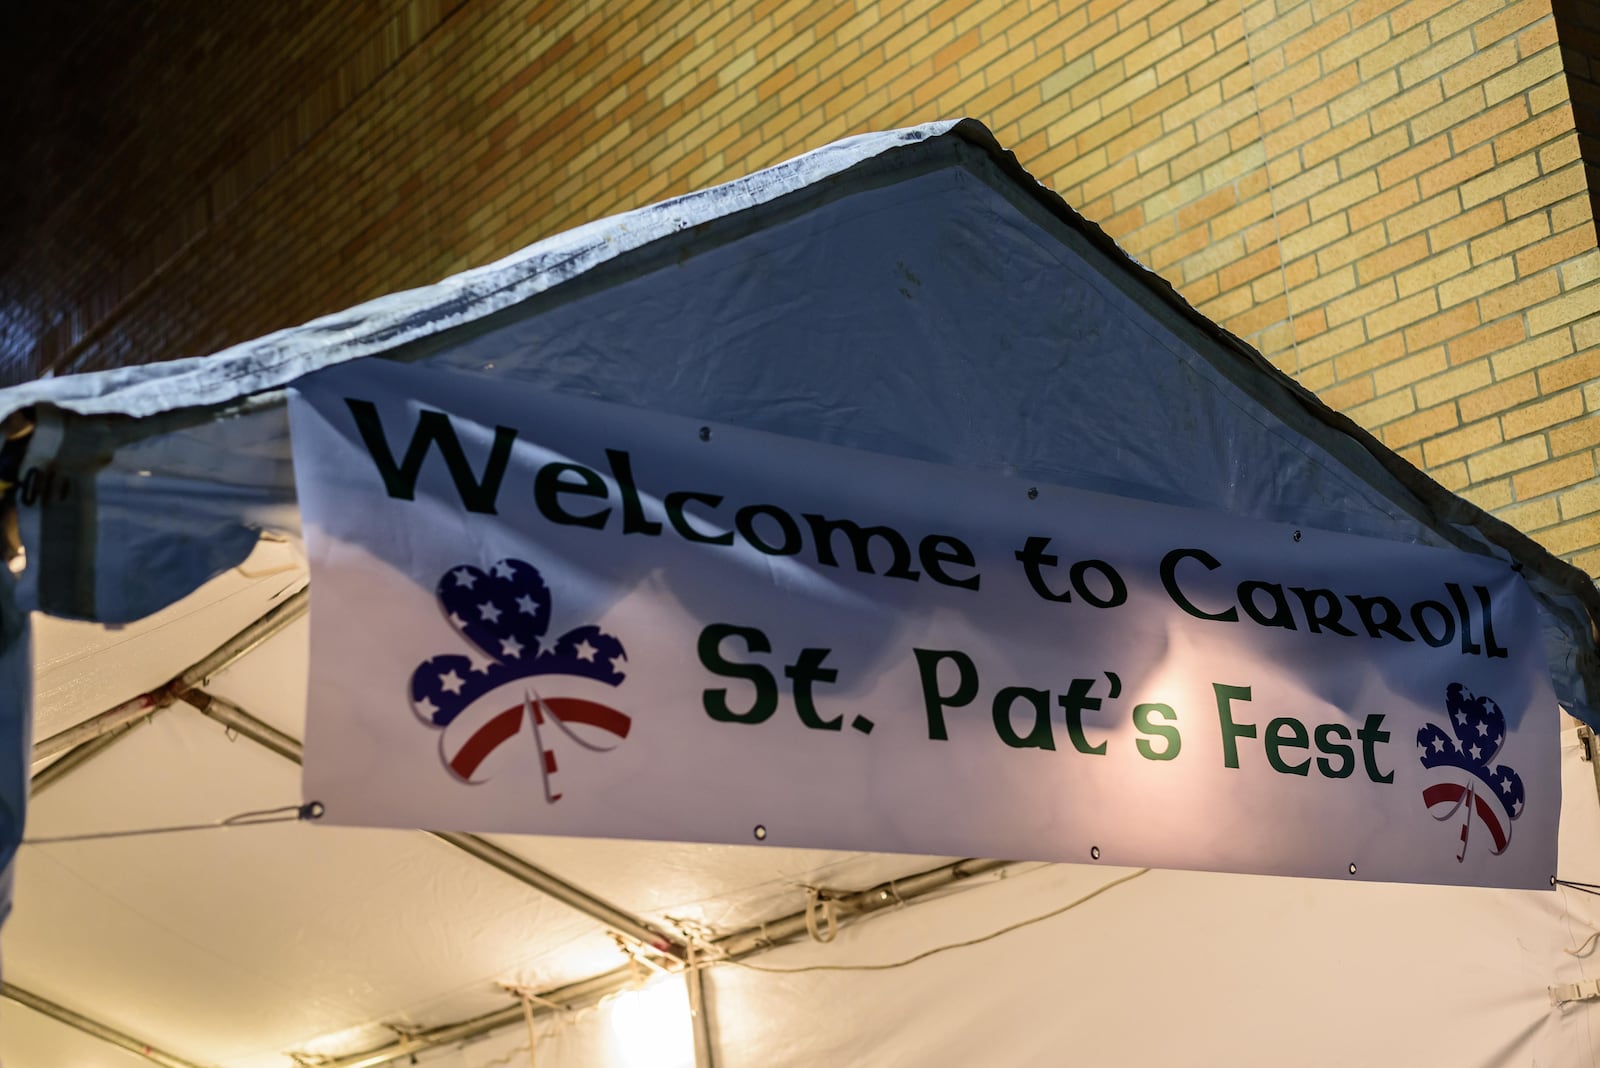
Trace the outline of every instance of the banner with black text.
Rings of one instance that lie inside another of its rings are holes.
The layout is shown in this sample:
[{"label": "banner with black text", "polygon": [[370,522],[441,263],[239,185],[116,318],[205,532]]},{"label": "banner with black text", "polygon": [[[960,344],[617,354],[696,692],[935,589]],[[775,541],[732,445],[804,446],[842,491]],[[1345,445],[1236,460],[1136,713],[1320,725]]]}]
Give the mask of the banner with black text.
[{"label": "banner with black text", "polygon": [[1531,598],[1517,574],[1488,557],[1232,518],[847,449],[546,393],[462,373],[362,360],[302,379],[290,401],[296,477],[313,577],[311,670],[303,788],[333,823],[739,843],[1547,889],[1556,861],[1558,719]]}]

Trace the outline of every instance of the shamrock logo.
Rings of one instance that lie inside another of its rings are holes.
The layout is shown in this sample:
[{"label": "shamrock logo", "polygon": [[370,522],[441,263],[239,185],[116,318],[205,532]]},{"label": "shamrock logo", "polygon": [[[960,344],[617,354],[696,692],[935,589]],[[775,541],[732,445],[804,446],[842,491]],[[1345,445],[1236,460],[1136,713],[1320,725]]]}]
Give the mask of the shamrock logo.
[{"label": "shamrock logo", "polygon": [[1526,803],[1523,783],[1516,771],[1505,765],[1490,765],[1506,738],[1505,715],[1490,697],[1476,697],[1459,682],[1447,686],[1446,706],[1454,741],[1439,726],[1428,724],[1417,733],[1421,764],[1429,771],[1452,770],[1465,773],[1466,779],[1435,782],[1423,791],[1424,802],[1435,819],[1443,821],[1463,811],[1458,861],[1464,861],[1474,811],[1491,837],[1493,855],[1503,854],[1509,843],[1511,822],[1519,817]]},{"label": "shamrock logo", "polygon": [[[626,654],[620,640],[592,625],[577,626],[552,641],[546,638],[552,614],[552,595],[537,568],[519,559],[502,559],[485,571],[467,563],[444,572],[435,588],[439,607],[454,629],[481,651],[482,657],[456,653],[435,656],[418,665],[411,678],[412,708],[428,726],[441,730],[440,757],[451,774],[463,782],[480,782],[488,777],[474,777],[491,754],[523,732],[526,724],[540,752],[539,762],[547,803],[561,799],[551,782],[557,769],[556,755],[547,745],[545,732],[553,727],[583,749],[606,753],[628,735],[631,719],[597,698],[622,683]],[[506,708],[504,686],[522,682],[520,700]],[[616,739],[606,744],[594,738],[607,736]]]}]

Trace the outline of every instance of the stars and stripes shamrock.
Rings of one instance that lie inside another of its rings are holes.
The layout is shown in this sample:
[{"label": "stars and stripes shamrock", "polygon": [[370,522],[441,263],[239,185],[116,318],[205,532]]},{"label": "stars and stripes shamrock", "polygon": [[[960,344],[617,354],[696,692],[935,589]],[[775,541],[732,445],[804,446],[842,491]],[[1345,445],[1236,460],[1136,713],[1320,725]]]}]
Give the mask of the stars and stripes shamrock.
[{"label": "stars and stripes shamrock", "polygon": [[1506,718],[1497,704],[1488,696],[1475,696],[1459,682],[1447,686],[1446,709],[1453,738],[1432,723],[1419,730],[1417,738],[1422,766],[1430,771],[1463,773],[1460,778],[1453,774],[1424,788],[1423,799],[1431,814],[1441,822],[1463,811],[1459,860],[1464,862],[1474,812],[1490,836],[1493,856],[1503,853],[1509,844],[1512,821],[1519,817],[1525,805],[1524,785],[1517,772],[1505,764],[1490,765],[1506,739]]},{"label": "stars and stripes shamrock", "polygon": [[[478,773],[489,756],[528,727],[539,750],[539,765],[548,802],[560,799],[551,782],[558,765],[545,733],[553,727],[583,749],[606,752],[629,734],[631,719],[605,702],[624,678],[625,649],[618,639],[593,625],[578,626],[552,639],[547,636],[552,616],[552,596],[538,569],[525,561],[507,558],[484,570],[466,563],[444,572],[435,588],[438,605],[452,627],[483,655],[452,653],[434,656],[416,667],[410,685],[413,710],[429,726],[441,730],[441,758],[452,775],[465,782],[484,781]],[[609,744],[594,739],[611,737]]]}]

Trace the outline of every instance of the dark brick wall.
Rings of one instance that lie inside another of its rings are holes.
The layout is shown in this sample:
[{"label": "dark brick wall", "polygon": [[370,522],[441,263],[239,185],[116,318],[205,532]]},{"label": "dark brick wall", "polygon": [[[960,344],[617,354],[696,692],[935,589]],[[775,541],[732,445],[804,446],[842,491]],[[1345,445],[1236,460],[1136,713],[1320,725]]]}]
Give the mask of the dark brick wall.
[{"label": "dark brick wall", "polygon": [[1588,187],[1596,218],[1600,218],[1600,0],[1554,0],[1553,4],[1579,141],[1585,167]]},{"label": "dark brick wall", "polygon": [[1600,150],[1600,0],[1008,0],[868,0],[838,5],[807,0],[138,0],[0,0],[0,135],[12,150],[0,196],[0,382],[204,353],[484,262],[575,224],[746,173],[850,133],[968,114],[983,120],[1022,162],[1207,313],[1435,478],[1600,574],[1600,266],[1595,227]]}]

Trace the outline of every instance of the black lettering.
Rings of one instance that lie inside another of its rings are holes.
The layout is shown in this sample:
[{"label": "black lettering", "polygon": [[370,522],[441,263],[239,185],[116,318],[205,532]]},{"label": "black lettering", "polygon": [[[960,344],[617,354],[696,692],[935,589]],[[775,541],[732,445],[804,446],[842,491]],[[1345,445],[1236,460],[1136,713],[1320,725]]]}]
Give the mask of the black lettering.
[{"label": "black lettering", "polygon": [[1325,629],[1333,633],[1354,637],[1356,633],[1339,622],[1342,615],[1342,605],[1334,591],[1322,588],[1310,589],[1291,587],[1289,592],[1294,593],[1301,603],[1308,629],[1312,633],[1320,633]]},{"label": "black lettering", "polygon": [[1472,634],[1471,615],[1463,592],[1457,583],[1446,583],[1446,588],[1456,609],[1461,625],[1461,651],[1463,655],[1475,655],[1481,653],[1481,647],[1473,639]]},{"label": "black lettering", "polygon": [[920,577],[918,572],[910,568],[911,550],[904,536],[891,527],[880,525],[864,527],[848,519],[831,520],[819,514],[802,514],[812,531],[815,540],[818,562],[825,566],[839,566],[831,541],[834,532],[843,530],[849,544],[857,571],[866,574],[876,574],[870,553],[873,539],[878,539],[889,547],[890,565],[883,574],[887,577],[916,580]]},{"label": "black lettering", "polygon": [[[1376,639],[1386,634],[1410,643],[1416,639],[1399,627],[1404,616],[1391,599],[1382,596],[1366,597],[1359,595],[1348,595],[1369,635]],[[1382,613],[1381,619],[1376,612],[1381,609]]]},{"label": "black lettering", "polygon": [[[1126,602],[1127,598],[1126,584],[1120,575],[1110,564],[1100,560],[1091,559],[1077,562],[1069,569],[1069,576],[1072,587],[1084,601],[1098,608],[1116,607]],[[1085,578],[1090,571],[1097,572],[1108,583],[1109,591],[1102,597],[1087,586]]]},{"label": "black lettering", "polygon": [[1497,644],[1493,629],[1492,614],[1492,606],[1489,592],[1484,586],[1473,586],[1483,611],[1482,620],[1487,658],[1504,658],[1508,656],[1508,650]]},{"label": "black lettering", "polygon": [[[1455,637],[1456,629],[1455,617],[1447,607],[1440,603],[1432,601],[1422,601],[1413,605],[1411,611],[1411,622],[1425,643],[1432,647],[1439,648],[1451,644]],[[1425,611],[1430,609],[1437,614],[1442,625],[1440,633],[1436,636],[1427,622]]]},{"label": "black lettering", "polygon": [[431,446],[437,445],[462,504],[468,511],[496,515],[496,500],[517,434],[513,428],[495,426],[493,443],[481,478],[475,475],[449,417],[442,412],[426,410],[420,412],[404,456],[397,464],[387,441],[376,406],[368,401],[345,397],[361,438],[384,484],[386,493],[393,499],[414,500],[416,483]]},{"label": "black lettering", "polygon": [[647,519],[644,512],[639,492],[634,482],[629,455],[626,451],[607,449],[606,454],[613,476],[618,485],[622,503],[622,534],[640,533],[649,536],[659,536],[662,531],[662,523]]},{"label": "black lettering", "polygon": [[[581,497],[609,499],[609,491],[604,481],[598,473],[582,465],[570,463],[550,463],[540,468],[535,477],[534,486],[534,498],[539,511],[551,522],[594,529],[603,529],[611,512],[609,506],[587,515],[576,515],[563,509],[558,496],[565,493]],[[565,480],[567,474],[575,475],[579,480],[576,484]]]},{"label": "black lettering", "polygon": [[735,535],[730,531],[715,535],[704,533],[691,526],[684,512],[684,505],[690,500],[702,503],[709,509],[716,509],[724,499],[721,495],[684,491],[669,493],[664,500],[664,507],[668,519],[676,533],[688,541],[706,544],[733,545]]},{"label": "black lettering", "polygon": [[[1297,626],[1281,585],[1258,580],[1247,580],[1238,586],[1239,602],[1245,613],[1260,626],[1296,630]],[[1255,600],[1256,593],[1266,593],[1274,609],[1270,615],[1261,611]]]},{"label": "black lettering", "polygon": [[[793,555],[799,552],[802,544],[800,531],[791,516],[776,505],[757,504],[743,507],[736,513],[735,522],[736,529],[746,542],[764,554],[780,556]],[[770,517],[776,522],[783,539],[779,545],[773,545],[764,540],[756,531],[754,526],[756,518],[764,515]]]},{"label": "black lettering", "polygon": [[1167,552],[1160,564],[1160,579],[1170,598],[1186,613],[1197,618],[1216,621],[1237,622],[1239,618],[1237,608],[1230,607],[1219,613],[1209,613],[1194,605],[1179,588],[1176,579],[1177,564],[1184,559],[1194,559],[1208,570],[1215,570],[1221,566],[1219,561],[1204,549],[1190,548],[1180,548]]},{"label": "black lettering", "polygon": [[923,569],[936,583],[977,591],[979,587],[981,576],[975,573],[965,578],[954,578],[943,569],[946,562],[969,568],[976,567],[975,557],[970,547],[957,538],[945,535],[926,535],[919,544],[919,557]]},{"label": "black lettering", "polygon": [[1049,589],[1041,573],[1042,568],[1056,566],[1059,558],[1046,552],[1050,544],[1051,539],[1047,537],[1028,537],[1023,548],[1014,552],[1014,557],[1023,564],[1027,580],[1036,594],[1043,599],[1054,602],[1071,602],[1070,593],[1064,591],[1058,594]]}]

